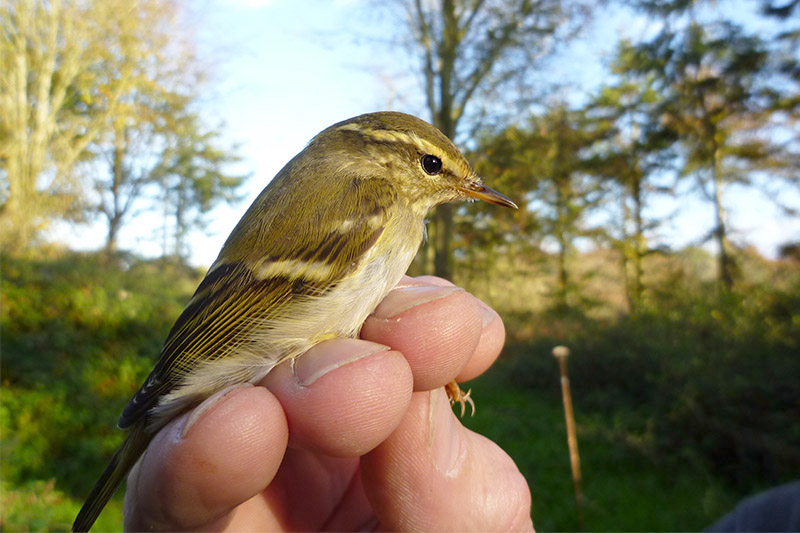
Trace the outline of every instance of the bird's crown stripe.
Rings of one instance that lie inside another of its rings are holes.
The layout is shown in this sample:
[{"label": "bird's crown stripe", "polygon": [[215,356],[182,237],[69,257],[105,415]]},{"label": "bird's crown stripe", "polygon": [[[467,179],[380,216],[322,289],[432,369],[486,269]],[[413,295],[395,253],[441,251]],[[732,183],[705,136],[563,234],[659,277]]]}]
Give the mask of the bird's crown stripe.
[{"label": "bird's crown stripe", "polygon": [[345,131],[353,131],[374,139],[381,142],[395,142],[413,145],[423,152],[441,156],[442,152],[440,148],[415,134],[411,134],[400,131],[369,128],[357,123],[351,123],[340,127],[339,129]]}]

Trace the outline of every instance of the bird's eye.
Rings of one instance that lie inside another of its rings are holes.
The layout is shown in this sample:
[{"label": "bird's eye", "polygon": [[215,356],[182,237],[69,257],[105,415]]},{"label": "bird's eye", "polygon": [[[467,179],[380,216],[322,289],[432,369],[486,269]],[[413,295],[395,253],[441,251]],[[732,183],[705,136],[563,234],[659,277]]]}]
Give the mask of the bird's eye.
[{"label": "bird's eye", "polygon": [[421,161],[421,165],[425,172],[431,175],[436,175],[441,173],[443,165],[441,159],[435,156],[430,154],[422,155]]}]

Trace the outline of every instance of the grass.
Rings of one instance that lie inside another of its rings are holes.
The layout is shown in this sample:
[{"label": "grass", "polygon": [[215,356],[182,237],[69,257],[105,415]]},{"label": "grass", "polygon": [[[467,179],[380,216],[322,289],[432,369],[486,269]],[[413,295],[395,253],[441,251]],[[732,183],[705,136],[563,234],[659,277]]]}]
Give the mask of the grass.
[{"label": "grass", "polygon": [[[37,481],[28,482],[21,486],[10,487],[5,481],[0,484],[0,526],[3,531],[16,532],[47,531],[69,531],[82,502],[55,488],[55,480]],[[122,496],[121,494],[109,502],[93,527],[93,531],[122,531]]]},{"label": "grass", "polygon": [[[580,391],[573,391],[583,483],[585,528],[589,531],[694,531],[703,529],[732,508],[739,495],[722,481],[701,470],[668,462],[660,464],[607,430],[614,425],[614,413],[600,414],[583,412],[580,406]],[[515,461],[531,487],[533,498],[533,521],[538,531],[573,531],[579,529],[561,397],[557,390],[524,389],[511,384],[505,372],[498,368],[470,383],[478,407],[475,417],[463,420],[467,426],[497,442]],[[557,382],[558,374],[553,360],[553,380]]]}]

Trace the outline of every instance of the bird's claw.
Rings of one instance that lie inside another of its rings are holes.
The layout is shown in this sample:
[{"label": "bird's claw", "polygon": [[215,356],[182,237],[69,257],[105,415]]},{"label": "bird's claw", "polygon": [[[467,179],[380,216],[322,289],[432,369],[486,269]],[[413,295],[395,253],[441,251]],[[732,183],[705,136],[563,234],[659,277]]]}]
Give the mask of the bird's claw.
[{"label": "bird's claw", "polygon": [[464,418],[467,403],[471,408],[471,416],[474,416],[475,412],[475,406],[474,402],[470,396],[471,394],[471,388],[465,393],[461,390],[455,379],[446,385],[446,390],[451,406],[459,402],[461,409],[461,417]]}]

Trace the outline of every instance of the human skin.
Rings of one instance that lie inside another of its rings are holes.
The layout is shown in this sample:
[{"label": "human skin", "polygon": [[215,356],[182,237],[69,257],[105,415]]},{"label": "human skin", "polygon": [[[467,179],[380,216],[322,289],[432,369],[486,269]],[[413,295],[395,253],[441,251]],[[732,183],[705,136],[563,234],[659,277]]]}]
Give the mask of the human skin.
[{"label": "human skin", "polygon": [[533,529],[530,516],[531,496],[527,483],[509,456],[490,440],[465,428],[450,408],[443,386],[454,378],[465,382],[483,373],[498,358],[506,333],[497,313],[465,291],[438,277],[404,278],[365,321],[360,339],[333,339],[322,342],[292,363],[281,364],[256,386],[238,386],[220,393],[161,429],[129,476],[125,505],[126,530],[284,531],[289,530],[395,530],[520,531]]}]

